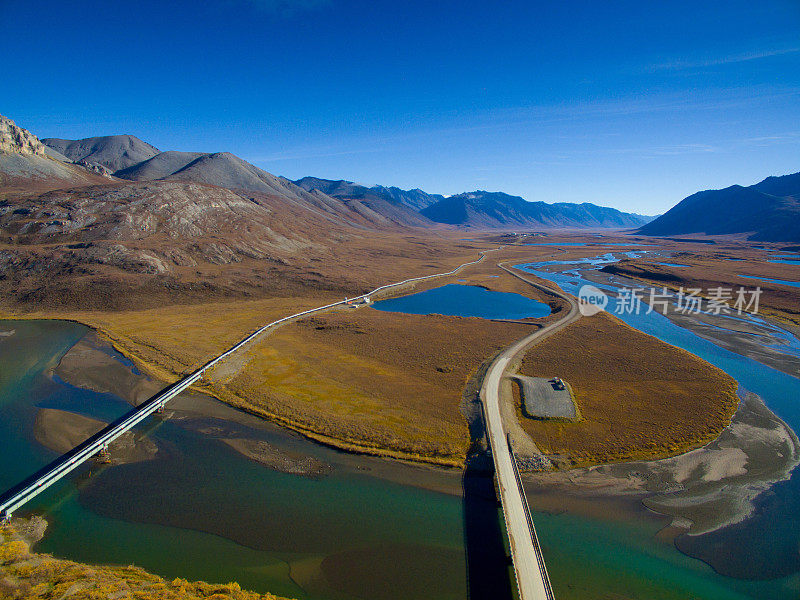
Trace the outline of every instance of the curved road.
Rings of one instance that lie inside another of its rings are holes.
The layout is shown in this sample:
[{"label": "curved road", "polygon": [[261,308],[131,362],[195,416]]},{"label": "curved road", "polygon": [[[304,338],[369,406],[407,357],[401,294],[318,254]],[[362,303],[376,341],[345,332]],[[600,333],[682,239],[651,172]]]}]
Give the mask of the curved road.
[{"label": "curved road", "polygon": [[[506,369],[513,360],[529,346],[569,324],[580,316],[575,300],[562,293],[532,281],[507,268],[501,263],[499,267],[514,276],[545,292],[563,298],[571,307],[569,313],[563,318],[524,338],[503,351],[494,361],[487,372],[480,394],[483,405],[488,435],[494,462],[521,600],[551,600],[553,596],[546,570],[505,429],[502,422],[499,405],[499,386]],[[150,399],[29,478],[0,496],[0,519],[7,519],[16,510],[100,451],[115,439],[158,410],[167,402],[201,378],[205,372],[270,329],[304,316],[324,311],[345,304],[347,299],[294,314],[267,324],[247,336],[228,350]],[[502,249],[502,246],[496,249],[481,251],[478,259],[463,264],[448,272],[412,278],[399,282],[382,286],[350,300],[361,300],[386,290],[433,278],[452,275],[464,268],[482,261],[488,252]]]},{"label": "curved road", "polygon": [[570,304],[570,310],[564,317],[522,339],[506,349],[496,358],[487,371],[480,393],[486,424],[509,541],[519,593],[521,600],[553,600],[553,595],[544,561],[524,494],[501,415],[499,393],[501,380],[510,364],[530,346],[580,318],[578,303],[570,296],[532,281],[509,269],[500,262],[499,267],[512,275],[541,290],[561,298]]}]

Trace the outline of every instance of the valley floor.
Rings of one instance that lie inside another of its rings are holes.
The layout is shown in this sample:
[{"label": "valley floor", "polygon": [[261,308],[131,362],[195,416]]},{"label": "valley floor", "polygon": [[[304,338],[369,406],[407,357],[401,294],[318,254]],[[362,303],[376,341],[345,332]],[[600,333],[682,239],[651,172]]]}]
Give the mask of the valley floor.
[{"label": "valley floor", "polygon": [[[593,253],[597,238],[577,237],[589,246],[566,251],[553,247],[513,246],[488,254],[485,260],[454,275],[408,286],[403,293],[459,282],[524,295],[551,305],[551,316],[522,322],[380,312],[370,308],[340,308],[281,326],[218,367],[200,389],[246,411],[277,422],[327,444],[354,451],[451,466],[462,465],[470,445],[468,422],[473,419],[480,368],[500,350],[562,314],[563,302],[498,269],[497,264]],[[584,421],[574,425],[521,420],[544,452],[568,457],[564,466],[669,456],[700,446],[717,436],[730,420],[736,405],[734,380],[699,359],[605,317],[578,322],[557,337],[531,350],[524,374],[548,376],[559,374],[572,383]],[[308,297],[286,297],[175,305],[140,310],[110,311],[49,311],[26,313],[25,317],[67,318],[92,326],[150,377],[170,383],[220,353],[266,322],[341,298],[326,292]],[[461,249],[459,256],[434,264],[440,271],[476,257],[478,249],[498,244],[503,238]],[[417,264],[418,272],[396,273],[399,278],[433,271]],[[92,367],[91,361],[72,369],[76,374]],[[626,393],[618,395],[623,379]]]},{"label": "valley floor", "polygon": [[[245,352],[219,367],[199,389],[243,410],[277,422],[327,444],[349,450],[447,466],[463,466],[474,432],[476,394],[484,367],[497,352],[543,324],[559,318],[566,308],[560,301],[497,268],[496,264],[585,256],[608,251],[587,238],[588,248],[564,250],[544,247],[508,247],[456,275],[416,285],[413,292],[455,282],[522,294],[549,304],[554,314],[541,319],[519,322],[490,321],[483,319],[386,313],[369,308],[342,308],[287,324],[270,333]],[[536,476],[542,509],[547,510],[548,492],[571,487],[620,495],[669,491],[670,479],[687,483],[686,473],[720,484],[675,502],[665,495],[652,497],[652,509],[683,518],[698,506],[691,518],[698,529],[709,530],[721,524],[708,510],[739,519],[753,507],[747,497],[709,497],[732,481],[753,489],[784,477],[799,455],[796,435],[753,398],[737,409],[734,380],[708,363],[606,316],[585,318],[530,349],[520,369],[525,375],[562,376],[574,389],[582,420],[576,423],[535,421],[516,415],[540,451],[555,456],[556,465],[570,470]],[[316,295],[173,305],[142,310],[6,312],[9,317],[74,319],[93,327],[100,335],[75,346],[62,360],[56,374],[74,385],[113,393],[135,404],[217,354],[266,322],[340,298],[330,292]],[[221,585],[164,580],[133,567],[93,567],[31,553],[15,531],[6,528],[0,550],[0,590],[15,598],[55,598],[70,590],[75,598],[129,591],[138,597],[272,599],[243,591],[235,584]],[[230,447],[273,468],[299,468],[296,457],[275,456],[256,447],[243,447],[233,439]],[[780,432],[780,438],[766,440],[794,462],[769,471],[762,432]],[[108,340],[152,380],[144,378],[134,368],[109,359],[103,348]],[[663,488],[654,489],[649,475],[636,487],[640,472],[663,475]],[[766,469],[740,469],[742,452]],[[622,466],[611,464],[588,470],[572,468],[631,460]],[[761,429],[755,435],[736,437],[751,426]],[[464,256],[447,259],[456,265]]]}]

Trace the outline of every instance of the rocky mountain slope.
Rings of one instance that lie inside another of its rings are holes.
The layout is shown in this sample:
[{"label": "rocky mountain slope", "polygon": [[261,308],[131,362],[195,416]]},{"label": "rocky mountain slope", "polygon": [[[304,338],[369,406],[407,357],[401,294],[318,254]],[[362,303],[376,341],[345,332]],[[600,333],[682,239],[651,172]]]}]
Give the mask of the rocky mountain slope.
[{"label": "rocky mountain slope", "polygon": [[800,173],[778,177],[770,177],[754,185],[747,187],[735,185],[719,190],[710,190],[698,192],[684,199],[666,213],[640,229],[641,234],[658,236],[695,234],[710,235],[742,234],[753,240],[766,241],[800,241]]},{"label": "rocky mountain slope", "polygon": [[292,185],[287,186],[288,181],[277,177],[257,167],[228,152],[203,154],[164,178],[166,180],[198,182],[233,189],[267,193],[282,193],[291,188],[293,193],[300,192]]},{"label": "rocky mountain slope", "polygon": [[749,187],[760,192],[778,197],[791,197],[800,198],[800,172],[782,176],[771,176],[756,184]]},{"label": "rocky mountain slope", "polygon": [[12,120],[0,115],[0,198],[74,185],[85,185],[108,183],[108,178],[83,167],[64,162],[50,156],[57,154],[44,145],[36,136],[15,124]]},{"label": "rocky mountain slope", "polygon": [[159,152],[156,148],[129,134],[72,140],[49,138],[44,140],[52,154],[58,153],[100,174],[133,181],[178,181],[208,184],[234,190],[284,196],[322,206],[326,212],[339,212],[347,220],[360,226],[383,228],[434,228],[444,224],[486,229],[538,227],[630,228],[647,223],[647,218],[593,205],[531,203],[507,194],[478,191],[446,198],[417,189],[405,190],[395,187],[376,186],[368,187],[348,181],[306,177],[293,182],[273,175],[230,153]]},{"label": "rocky mountain slope", "polygon": [[[108,184],[109,180],[146,181],[167,181],[204,184],[251,194],[283,198],[289,210],[299,207],[318,220],[321,227],[341,226],[380,230],[411,226],[428,226],[433,225],[414,211],[390,205],[335,198],[315,190],[308,191],[281,177],[277,177],[227,152],[213,153],[163,152],[133,136],[125,135],[99,137],[77,140],[45,139],[49,146],[42,145],[35,136],[18,127],[17,136],[25,135],[34,140],[38,154],[44,160],[21,159],[19,152],[6,161],[8,168],[0,167],[0,176],[5,172],[13,174],[20,170],[16,163],[23,162],[32,175],[20,183],[21,191],[35,192],[78,185]],[[31,179],[34,175],[50,185],[42,187],[31,186]],[[46,157],[51,156],[63,160],[51,160]],[[278,206],[275,210],[282,211],[284,207]]]},{"label": "rocky mountain slope", "polygon": [[382,228],[411,227],[427,227],[435,225],[399,200],[391,197],[392,191],[387,196],[361,194],[356,191],[348,193],[358,187],[353,184],[308,178],[317,184],[311,185],[301,180],[306,185],[299,185],[284,178],[275,176],[229,153],[199,153],[168,151],[157,154],[142,162],[114,173],[116,177],[136,181],[181,181],[203,183],[246,192],[257,192],[284,196],[320,207],[328,213],[337,212],[353,225]]},{"label": "rocky mountain slope", "polygon": [[314,289],[339,289],[344,279],[312,277],[315,261],[329,260],[332,246],[357,237],[359,229],[338,214],[299,202],[287,202],[286,196],[236,193],[227,189],[190,182],[158,181],[80,187],[0,202],[0,291],[10,304],[111,308],[152,305],[167,301],[207,301],[214,298],[283,293],[313,283]]},{"label": "rocky mountain slope", "polygon": [[53,138],[43,138],[41,142],[74,162],[90,165],[102,165],[111,172],[126,168],[139,163],[157,154],[160,150],[132,135],[114,135],[72,140]]},{"label": "rocky mountain slope", "polygon": [[[228,153],[158,153],[123,173],[140,181],[101,176],[84,167],[51,158],[38,138],[4,119],[0,167],[0,297],[5,307],[116,309],[151,306],[179,302],[207,302],[214,299],[319,294],[329,290],[345,296],[365,289],[364,276],[375,271],[367,266],[384,255],[393,258],[385,269],[397,268],[395,259],[422,252],[420,260],[428,260],[418,243],[397,237],[398,222],[356,201],[349,202],[315,191],[306,191],[285,178],[276,177]],[[114,165],[120,157],[105,155],[104,161]],[[128,146],[116,145],[122,155]]]},{"label": "rocky mountain slope", "polygon": [[170,151],[166,151],[157,154],[148,159],[116,172],[116,176],[124,179],[136,181],[148,181],[165,178],[185,168],[193,162],[206,155],[202,153]]},{"label": "rocky mountain slope", "polygon": [[[33,135],[6,119],[0,120],[0,295],[7,306],[117,309],[180,302],[204,302],[217,298],[320,294],[327,290],[346,295],[367,289],[366,281],[381,283],[387,273],[405,274],[411,261],[426,265],[460,249],[429,234],[446,226],[425,214],[446,203],[470,198],[470,211],[476,204],[475,194],[463,194],[452,199],[412,190],[376,186],[369,188],[348,182],[307,178],[296,183],[271,174],[229,153],[162,152],[132,136],[111,136],[74,141],[49,140],[53,146],[46,147]],[[545,205],[499,194],[497,214],[477,211],[468,221],[485,228],[577,224],[616,226],[627,223],[618,211],[582,205]],[[532,219],[532,207],[544,215],[555,210],[555,216]]]},{"label": "rocky mountain slope", "polygon": [[336,198],[365,200],[366,199],[380,199],[392,204],[403,205],[418,211],[443,199],[442,195],[429,194],[419,189],[405,190],[395,187],[387,187],[378,185],[369,187],[343,180],[330,180],[313,177],[305,177],[293,182],[306,190],[317,190]]},{"label": "rocky mountain slope", "polygon": [[26,130],[17,126],[12,120],[0,115],[0,153],[7,154],[16,153],[26,155],[31,155],[46,156],[45,147],[38,138]]},{"label": "rocky mountain slope", "polygon": [[434,222],[480,228],[559,227],[598,228],[628,228],[637,227],[647,222],[650,218],[588,203],[579,204],[563,203],[548,204],[544,202],[529,202],[520,197],[498,192],[478,191],[447,197],[419,212]]},{"label": "rocky mountain slope", "polygon": [[306,177],[293,182],[298,186],[309,191],[316,191],[337,199],[354,210],[363,211],[373,214],[378,214],[399,225],[415,227],[431,227],[436,225],[420,214],[418,208],[434,202],[443,197],[430,195],[420,190],[405,191],[395,187],[388,188],[381,186],[368,187],[343,180],[329,180],[312,177]]}]

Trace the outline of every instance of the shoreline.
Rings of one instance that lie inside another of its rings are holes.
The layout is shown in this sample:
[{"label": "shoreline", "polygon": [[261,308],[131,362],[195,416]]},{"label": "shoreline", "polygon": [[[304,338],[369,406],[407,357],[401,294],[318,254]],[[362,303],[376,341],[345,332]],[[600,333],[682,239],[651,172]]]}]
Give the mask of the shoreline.
[{"label": "shoreline", "polygon": [[[83,338],[67,352],[53,371],[67,383],[95,391],[111,393],[120,397],[135,406],[155,394],[180,377],[145,361],[112,338],[104,329],[73,319],[50,318],[46,319],[31,317],[23,320],[57,320],[77,323],[89,329],[86,335],[94,335],[96,339],[91,342],[100,353],[98,342],[107,344],[136,367],[140,375],[131,374],[130,368],[111,356],[104,363],[103,369],[111,368],[120,375],[134,383],[135,389],[110,384],[113,379],[106,371],[99,375],[90,371],[100,365],[91,360],[82,362],[71,353],[74,348],[82,345],[87,336]],[[207,384],[196,384],[188,387],[193,393],[211,397],[229,407],[290,430],[324,446],[355,454],[390,459],[412,464],[433,466],[448,469],[463,467],[467,457],[426,455],[412,453],[401,450],[368,445],[355,440],[335,438],[304,427],[302,423],[248,406],[245,401],[227,390],[215,388]],[[61,370],[66,358],[71,368]],[[137,398],[131,401],[132,394]],[[2,317],[9,320],[14,318]]]},{"label": "shoreline", "polygon": [[[110,392],[135,405],[160,391],[170,383],[163,383],[166,379],[158,374],[164,370],[143,360],[134,353],[112,339],[105,330],[73,320],[88,328],[87,335],[93,334],[96,338],[91,342],[101,353],[100,344],[107,344],[135,366],[140,371],[140,375],[131,374],[130,368],[108,354],[101,371],[91,359],[87,361],[74,361],[71,348],[64,356],[54,370],[67,383],[95,391]],[[408,452],[400,449],[370,445],[358,440],[333,437],[308,428],[301,422],[250,406],[245,400],[221,386],[215,387],[206,383],[199,383],[189,387],[193,394],[208,396],[234,409],[297,433],[314,442],[334,449],[353,454],[387,459],[409,464],[427,466],[445,469],[462,469],[466,463],[467,456],[427,455]],[[656,460],[680,455],[702,446],[695,443],[675,454],[663,449],[655,449],[649,454],[636,460]],[[109,385],[110,374],[108,368],[112,369],[118,378],[128,380],[134,391],[124,385],[114,386]],[[67,372],[60,370],[64,361],[77,363]],[[174,382],[180,376],[173,373],[169,375]],[[87,336],[83,337],[73,348],[80,346]],[[132,395],[138,398],[136,402],[131,401]],[[465,429],[471,426],[465,420]],[[149,390],[149,394],[142,396],[145,390]],[[119,390],[109,390],[110,386]]]},{"label": "shoreline", "polygon": [[[737,323],[728,319],[701,314],[693,318],[670,310],[666,316],[672,323],[726,350],[754,360],[768,367],[792,376],[796,376],[800,359],[777,348],[770,348],[766,342],[770,341],[780,345],[780,339],[775,337],[771,331],[758,331],[758,326],[751,323]],[[764,321],[797,337],[799,330],[797,324],[786,320],[768,311],[763,311],[756,315]],[[583,277],[593,283],[607,284],[608,273],[601,271],[584,271]],[[627,274],[613,276],[620,281],[627,280],[634,284],[645,284],[654,287],[654,282]],[[677,286],[667,284],[666,287],[673,292],[677,292]]]},{"label": "shoreline", "polygon": [[[463,468],[467,460],[468,449],[455,453],[419,452],[385,445],[365,439],[355,439],[345,435],[324,433],[308,423],[288,415],[275,413],[252,405],[243,397],[227,388],[224,382],[212,383],[202,381],[190,386],[189,390],[212,397],[221,402],[238,410],[295,432],[317,443],[346,452],[389,459],[414,464],[422,464],[445,468]],[[136,397],[134,405],[153,395],[166,386],[184,376],[161,364],[150,362],[140,357],[135,342],[113,335],[100,324],[91,324],[76,318],[59,319],[78,323],[88,328],[94,335],[97,342],[109,345],[138,369],[145,377],[134,376],[117,361],[110,357],[104,361],[105,368],[112,368],[127,384],[111,380],[110,376],[90,361],[76,364],[68,375],[61,375],[64,380],[77,386],[115,394],[129,401],[132,394]],[[696,440],[686,447],[678,448],[656,448],[635,458],[642,460],[650,460],[685,452],[710,438]],[[528,283],[541,292],[560,299],[560,293],[543,284],[532,282],[502,265],[517,259],[509,259],[498,265],[516,278]],[[392,288],[392,296],[406,287],[427,287],[429,280],[424,280]],[[61,364],[74,358],[71,349],[62,359]],[[31,315],[15,315],[11,318],[32,319],[39,318]],[[214,369],[224,376],[227,366],[223,364]],[[472,429],[472,423],[465,417],[464,430]],[[88,378],[86,371],[94,368],[95,372]],[[234,362],[245,361],[249,358],[245,355]],[[150,379],[149,385],[142,384],[141,379]],[[480,371],[480,367],[471,375],[470,380]],[[129,391],[130,387],[138,388],[136,392]],[[58,321],[58,317],[47,317]],[[270,335],[272,329],[264,334]]]},{"label": "shoreline", "polygon": [[222,442],[240,454],[257,463],[262,464],[274,470],[284,473],[309,477],[323,477],[333,470],[332,465],[320,460],[294,452],[280,449],[265,441],[246,438],[221,438]]},{"label": "shoreline", "polygon": [[[38,408],[33,430],[34,438],[38,443],[56,453],[62,454],[67,452],[108,425],[106,422],[68,411],[50,408]],[[128,431],[109,444],[109,464],[127,464],[154,459],[158,451],[157,445],[147,436]]]},{"label": "shoreline", "polygon": [[[277,430],[285,435],[298,435],[316,445],[343,453],[344,461],[349,464],[361,457],[369,459],[384,459],[365,466],[356,466],[356,470],[372,474],[380,478],[451,495],[461,493],[460,478],[463,461],[444,458],[415,456],[389,449],[372,449],[338,440],[283,423],[280,419],[267,418],[246,406],[238,406],[233,399],[227,403],[219,398],[216,391],[192,385],[187,391],[170,401],[165,408],[165,419],[189,420],[188,428],[197,428],[191,421],[206,422],[210,419],[257,429]],[[49,372],[68,384],[87,390],[109,392],[107,378],[115,378],[135,383],[135,389],[130,392],[114,393],[133,406],[162,389],[162,385],[139,368],[139,375],[132,373],[132,368],[107,353],[108,342],[91,326],[86,333],[61,359]],[[325,476],[327,466],[315,463],[303,466],[303,459],[278,449],[278,456],[266,456],[255,447],[261,440],[244,438],[239,434],[231,434],[228,438],[240,438],[239,442],[230,443],[224,438],[213,437],[244,458],[258,462],[269,468],[310,476]],[[142,390],[149,390],[149,394],[141,398]],[[409,468],[414,469],[415,474],[404,473]],[[391,465],[404,467],[400,471]],[[106,352],[101,348],[106,343]]]},{"label": "shoreline", "polygon": [[548,495],[558,491],[573,499],[602,498],[612,500],[635,499],[652,512],[672,519],[668,526],[690,535],[702,535],[746,520],[753,512],[755,499],[774,485],[789,478],[792,471],[800,462],[800,440],[792,429],[763,403],[758,396],[748,393],[743,397],[731,423],[716,439],[701,447],[674,457],[657,460],[613,463],[567,470],[524,474],[524,482],[545,489],[531,492]]},{"label": "shoreline", "polygon": [[[746,519],[753,512],[753,500],[781,479],[779,473],[775,473],[775,478],[753,476],[749,480],[736,483],[736,479],[752,475],[749,471],[742,472],[748,462],[735,452],[728,451],[726,456],[720,456],[708,463],[712,467],[704,472],[695,468],[681,473],[681,484],[685,487],[690,487],[692,477],[701,482],[707,473],[711,473],[707,484],[722,487],[733,481],[738,486],[735,491],[715,496],[711,491],[701,489],[702,494],[694,494],[695,490],[662,489],[658,491],[643,489],[614,490],[612,485],[607,485],[605,489],[576,489],[582,485],[570,480],[565,486],[572,486],[563,494],[559,482],[550,481],[541,486],[542,490],[530,490],[529,475],[524,476],[530,497],[548,498],[552,501],[549,509],[536,506],[540,502],[531,502],[536,508],[545,512],[565,512],[578,515],[591,513],[602,519],[615,519],[612,514],[603,514],[603,507],[637,506],[642,514],[651,513],[665,519],[665,525],[658,531],[657,538],[672,545],[675,537],[685,534],[700,535]],[[193,386],[187,395],[170,403],[174,407],[183,404],[177,410],[180,418],[187,418],[185,412],[191,412],[191,416],[198,417],[222,414],[221,419],[230,418],[230,413],[240,413],[243,420],[250,415],[278,428],[296,432],[315,443],[340,450],[350,454],[385,458],[386,470],[390,474],[396,464],[406,464],[432,472],[430,480],[435,481],[438,474],[449,472],[453,481],[447,484],[453,489],[444,493],[458,494],[461,490],[456,481],[456,469],[443,467],[463,467],[463,462],[449,464],[408,458],[344,447],[341,440],[331,439],[318,439],[306,432],[284,424],[279,419],[267,418],[261,414],[222,400],[210,390]],[[104,335],[101,329],[88,326],[88,331],[62,358],[50,372],[55,373],[65,367],[73,373],[63,380],[79,387],[84,387],[93,380],[96,386],[109,385],[120,381],[107,381],[111,376],[107,370],[107,363],[116,363],[115,368],[131,372],[132,379],[148,380],[157,392],[160,388],[159,382],[148,379],[148,368],[141,368],[141,361],[122,350]],[[642,461],[606,464],[584,469],[573,469],[564,473],[568,474],[580,470],[588,471],[609,468],[607,483],[615,479],[637,480],[637,473],[629,473],[623,477],[616,470],[635,466],[642,467],[639,463],[662,464],[687,457],[720,441],[721,434],[710,443],[701,448],[662,460]],[[797,462],[785,466],[783,480],[800,460],[800,443],[791,428],[762,403],[763,409],[782,426],[784,433],[790,437],[793,449],[792,456]],[[106,356],[107,360],[91,364],[92,357],[85,352],[82,356],[67,356],[77,346],[82,344]],[[271,457],[263,461],[259,460],[257,450],[250,454],[225,443],[244,457],[274,469],[281,470],[277,465],[270,463]],[[131,371],[135,368],[129,366],[118,357],[104,353],[103,348],[112,347],[142,372],[137,375]],[[411,481],[413,473],[404,484],[429,489],[437,489],[436,485]],[[756,493],[744,500],[735,497],[748,488],[757,487]],[[137,391],[122,395],[112,391],[132,404],[136,403]],[[677,492],[685,494],[684,500],[670,503],[668,496]],[[384,478],[381,466],[382,461],[375,461],[375,472],[369,474]],[[302,476],[324,476],[324,474],[289,471],[283,471]],[[86,365],[95,367],[103,375],[95,379]],[[734,420],[725,431],[735,425],[740,429],[747,423]],[[653,475],[654,467],[646,466],[640,472]],[[689,510],[694,510],[698,518],[692,520],[685,515]],[[718,517],[721,510],[725,511],[725,520],[709,518],[709,513],[714,513],[710,517]],[[195,405],[195,400],[201,396],[206,400],[199,407]],[[639,477],[644,487],[653,477]],[[481,378],[479,368],[472,378]],[[560,506],[552,500],[561,496]],[[740,408],[747,403],[747,398],[742,398]],[[761,426],[762,431],[776,428]],[[656,498],[652,506],[647,502],[652,498]],[[83,384],[75,380],[83,378]],[[732,497],[740,502],[731,502]],[[215,404],[218,409],[210,409]],[[69,319],[51,319],[74,321]],[[70,366],[72,358],[75,362]]]},{"label": "shoreline", "polygon": [[[658,465],[691,461],[697,454],[720,442],[726,432],[740,424],[743,408],[751,405],[743,398],[730,424],[714,439],[705,444],[666,458],[655,453],[654,458],[616,463],[607,463],[562,471],[524,475],[526,482],[530,483],[532,477],[549,492],[566,487],[577,496],[599,496],[612,499],[637,497],[642,507],[660,515],[671,516],[673,520],[667,527],[673,527],[675,536],[681,533],[701,534],[746,519],[752,510],[755,497],[786,476],[791,468],[783,469],[778,477],[750,478],[747,485],[736,486],[737,492],[714,496],[713,491],[693,495],[684,489],[682,499],[673,501],[669,496],[670,489],[646,488],[647,479],[632,477],[632,472],[652,473],[659,470]],[[203,386],[192,386],[193,393],[208,397],[231,409],[297,433],[315,443],[351,454],[385,459],[394,462],[445,472],[463,468],[465,461],[431,457],[415,456],[385,448],[371,448],[316,433],[281,418],[258,411],[243,405],[233,394],[226,402],[219,392]],[[718,476],[711,477],[722,487],[743,474],[736,470],[742,463],[742,456],[729,448],[704,461],[704,465]],[[225,444],[247,459],[259,462],[270,468],[284,469],[305,476],[324,476],[323,472],[305,471],[299,462],[280,468],[281,457],[265,457],[252,448],[245,450],[241,443],[232,443]],[[93,387],[90,365],[84,362],[91,357],[83,352],[84,364],[69,371],[82,377],[61,377],[73,385]],[[778,421],[793,441],[794,466],[800,462],[800,443],[793,431],[758,399],[762,411],[767,413],[766,418]],[[93,327],[75,346],[86,342],[87,337],[94,335],[96,351],[103,352],[97,345],[106,341]],[[193,405],[192,412],[199,417],[212,416],[215,411],[208,406]],[[109,361],[117,362],[115,369],[131,369],[107,354]],[[53,371],[58,372],[65,360],[69,364],[71,349]],[[685,477],[682,486],[694,489],[690,477]],[[708,513],[722,512],[724,517],[714,520]],[[599,480],[576,474],[594,472]],[[141,362],[120,352],[134,364]],[[151,382],[156,392],[159,388],[155,382]],[[146,369],[139,369],[144,373],[136,378],[142,379]],[[628,473],[621,477],[620,471]]]},{"label": "shoreline", "polygon": [[[673,519],[664,529],[674,529],[670,536],[685,534],[698,536],[746,520],[753,512],[755,499],[779,482],[789,479],[793,470],[800,462],[800,442],[795,431],[757,396],[749,393],[737,381],[739,402],[728,425],[716,436],[701,446],[678,454],[656,459],[641,458],[597,465],[586,465],[560,473],[525,474],[526,481],[533,481],[544,487],[554,486],[577,497],[613,498],[636,497],[647,510]],[[797,357],[776,350],[769,353],[751,353],[753,341],[747,334],[754,333],[750,324],[724,329],[730,336],[720,339],[721,334],[708,336],[709,324],[684,319],[675,324],[729,351],[751,358],[764,365],[797,377],[789,366],[797,363]],[[590,271],[582,273],[585,278],[595,283],[607,283],[601,274]]]},{"label": "shoreline", "polygon": [[191,581],[179,577],[168,579],[136,566],[119,564],[88,564],[60,558],[33,550],[33,546],[44,537],[48,524],[42,517],[36,515],[26,518],[14,518],[11,522],[0,527],[0,595],[17,598],[42,597],[42,593],[52,598],[66,598],[74,595],[81,598],[136,598],[142,600],[154,600],[167,597],[197,600],[220,597],[242,600],[289,600],[270,593],[260,593],[243,590],[238,583],[208,583],[204,581]]},{"label": "shoreline", "polygon": [[[117,395],[135,406],[176,380],[181,376],[144,360],[101,327],[94,326],[76,319],[52,317],[18,317],[2,317],[9,320],[57,320],[77,323],[88,328],[87,335],[66,353],[54,370],[64,381],[76,386]],[[352,454],[383,458],[405,463],[446,469],[463,468],[468,456],[440,455],[426,455],[364,443],[363,441],[333,437],[308,428],[301,422],[249,406],[246,401],[224,388],[220,389],[203,383],[190,386],[191,393],[209,396],[234,409],[295,432],[316,443]],[[75,360],[73,349],[82,344],[89,334],[96,338],[89,343],[106,357],[100,364],[92,360]],[[703,446],[693,444],[676,454],[663,450],[654,450],[648,455],[637,457],[637,461],[658,460],[681,455]],[[104,343],[131,362],[140,373],[135,375],[128,366],[101,350]],[[61,368],[65,361],[72,364],[67,373]],[[112,369],[117,378],[112,377],[106,369]],[[471,426],[465,421],[465,428]]]}]

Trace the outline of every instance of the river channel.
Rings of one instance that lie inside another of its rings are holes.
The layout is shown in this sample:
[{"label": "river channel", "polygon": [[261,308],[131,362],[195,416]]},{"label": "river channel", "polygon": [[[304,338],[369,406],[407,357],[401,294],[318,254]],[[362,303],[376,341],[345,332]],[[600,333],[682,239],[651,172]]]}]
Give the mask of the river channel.
[{"label": "river channel", "polygon": [[[207,399],[202,400],[217,407],[207,413],[178,410],[164,418],[154,417],[142,427],[158,449],[152,460],[110,467],[94,466],[52,488],[27,509],[45,515],[49,530],[35,549],[83,562],[135,564],[162,575],[219,582],[238,581],[243,587],[292,597],[322,600],[499,597],[508,592],[508,564],[490,543],[499,543],[497,507],[489,486],[463,481],[461,471],[424,468],[338,452]],[[630,598],[634,599],[788,599],[800,596],[800,478],[797,473],[758,498],[755,513],[743,522],[705,535],[666,540],[658,534],[671,520],[648,510],[638,501],[610,500],[594,510],[566,500],[561,510],[538,510],[534,496],[534,518],[558,599]],[[109,421],[131,408],[120,398],[70,385],[53,372],[64,354],[89,332],[82,325],[60,321],[0,321],[0,487],[9,487],[57,456],[36,441],[33,427],[40,408],[69,411]],[[687,350],[724,369],[797,430],[800,423],[800,379],[730,351],[679,326],[656,313],[620,317],[634,327]],[[310,457],[323,468],[311,473],[289,473],[248,459],[223,440],[254,439],[285,455]],[[572,294],[589,281],[584,274],[616,259],[616,252],[584,262],[525,264],[519,268],[551,280]],[[106,347],[104,351],[128,366],[124,358]],[[620,284],[607,280],[609,291]]]}]

